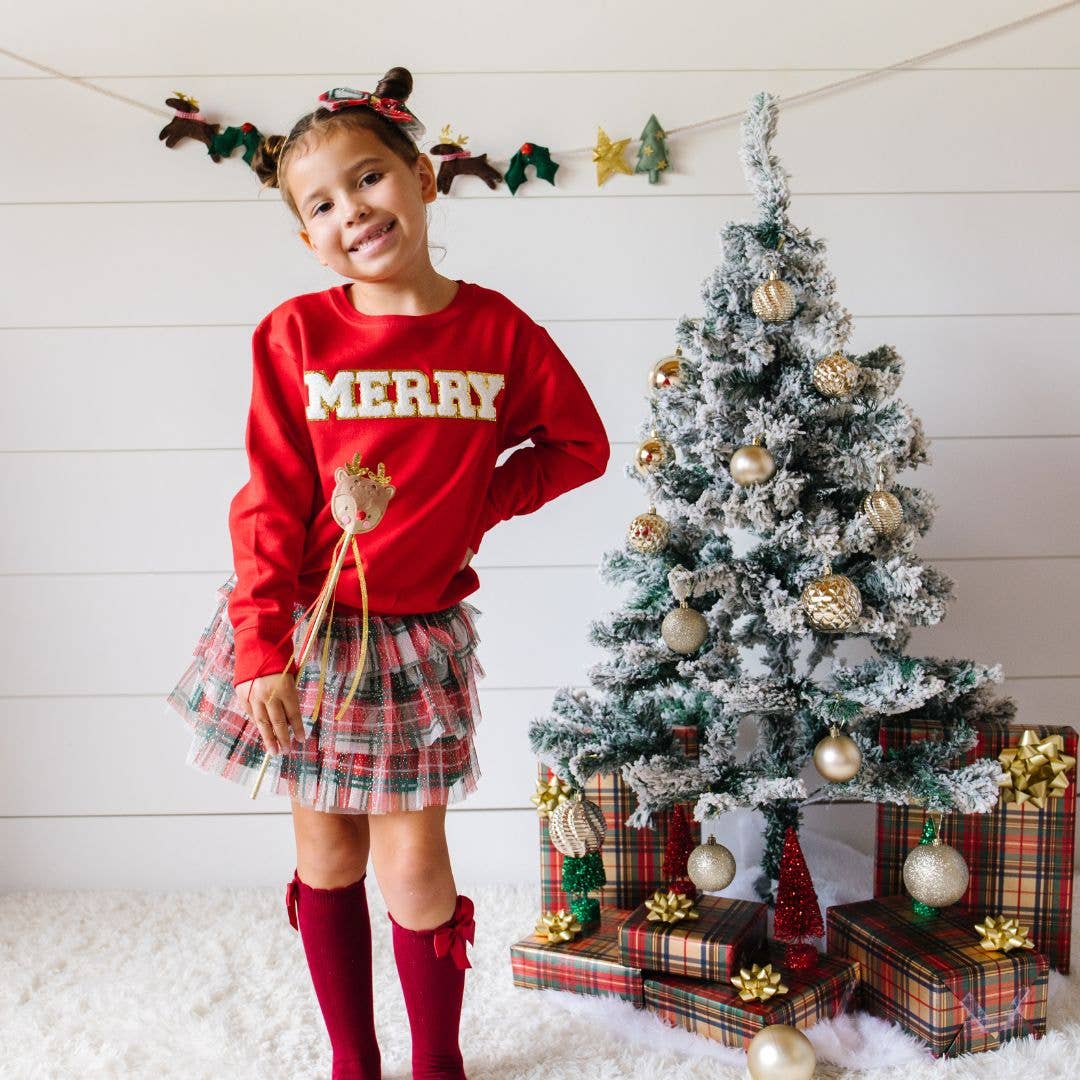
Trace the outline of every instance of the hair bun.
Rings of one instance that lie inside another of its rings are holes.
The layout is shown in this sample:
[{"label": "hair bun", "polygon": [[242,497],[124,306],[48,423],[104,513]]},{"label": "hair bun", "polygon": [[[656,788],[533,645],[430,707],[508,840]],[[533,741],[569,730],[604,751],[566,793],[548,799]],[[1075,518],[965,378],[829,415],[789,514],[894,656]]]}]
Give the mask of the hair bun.
[{"label": "hair bun", "polygon": [[374,92],[376,97],[388,97],[405,103],[413,89],[413,79],[409,70],[402,67],[393,67],[385,73]]},{"label": "hair bun", "polygon": [[261,140],[252,157],[251,167],[256,174],[263,183],[263,187],[278,187],[278,164],[282,149],[286,141],[286,137],[281,135],[270,135]]}]

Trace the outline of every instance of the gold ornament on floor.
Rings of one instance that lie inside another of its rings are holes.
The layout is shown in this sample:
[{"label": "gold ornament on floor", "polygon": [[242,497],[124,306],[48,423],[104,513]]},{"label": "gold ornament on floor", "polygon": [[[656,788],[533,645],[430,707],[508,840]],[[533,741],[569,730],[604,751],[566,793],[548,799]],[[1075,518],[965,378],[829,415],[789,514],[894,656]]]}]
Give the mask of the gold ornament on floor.
[{"label": "gold ornament on floor", "polygon": [[648,910],[647,920],[674,923],[700,917],[693,900],[685,894],[672,891],[657,890],[650,899],[645,900],[645,905]]},{"label": "gold ornament on floor", "polygon": [[765,1027],[756,1033],[747,1048],[747,1068],[751,1080],[811,1080],[816,1070],[816,1054],[810,1041],[803,1032],[789,1025],[773,1024]]},{"label": "gold ornament on floor", "polygon": [[867,517],[873,529],[879,536],[887,537],[896,533],[903,522],[903,513],[901,504],[895,495],[884,489],[879,475],[878,483],[873,490],[865,496],[862,505],[862,511]]},{"label": "gold ornament on floor", "polygon": [[861,614],[862,608],[861,594],[855,584],[845,575],[832,573],[830,561],[826,560],[824,575],[810,582],[803,590],[801,601],[813,626],[819,630],[827,632],[840,632],[849,628]]},{"label": "gold ornament on floor", "polygon": [[813,755],[815,766],[824,779],[834,782],[842,782],[852,779],[858,772],[862,763],[862,753],[854,741],[835,724],[830,727],[830,734],[817,743]]},{"label": "gold ornament on floor", "polygon": [[740,1000],[765,1002],[775,995],[789,993],[789,988],[783,984],[781,971],[773,971],[771,963],[767,963],[762,967],[755,963],[749,969],[741,968],[738,976],[731,977],[730,981],[739,991]]},{"label": "gold ornament on floor", "polygon": [[668,648],[675,652],[685,655],[691,655],[697,651],[705,641],[708,635],[708,623],[704,616],[695,609],[689,607],[686,601],[682,600],[678,606],[667,613],[661,625],[661,635]]},{"label": "gold ornament on floor", "polygon": [[598,127],[597,145],[593,149],[593,160],[597,165],[597,185],[601,185],[615,172],[627,174],[633,174],[633,168],[622,156],[631,139],[627,138],[612,142],[602,128]]},{"label": "gold ornament on floor", "polygon": [[837,397],[849,395],[859,384],[862,369],[838,351],[828,356],[816,365],[812,377],[813,384],[821,395],[829,397]]},{"label": "gold ornament on floor", "polygon": [[1006,748],[997,757],[1005,771],[999,781],[1005,803],[1020,806],[1030,804],[1043,810],[1052,798],[1060,798],[1069,786],[1068,772],[1074,768],[1077,759],[1064,753],[1064,739],[1059,735],[1041,737],[1031,728],[1022,733],[1020,744],[1014,748]]},{"label": "gold ornament on floor", "polygon": [[741,486],[745,486],[766,481],[775,473],[775,462],[769,450],[760,445],[761,436],[755,436],[750,445],[739,447],[732,455],[729,462],[729,471],[735,483]]},{"label": "gold ornament on floor", "polygon": [[556,806],[549,816],[549,832],[552,845],[563,855],[579,857],[599,851],[604,839],[606,828],[603,813],[596,804],[578,795]]},{"label": "gold ornament on floor", "polygon": [[759,285],[752,294],[752,306],[756,315],[764,322],[779,322],[788,320],[793,316],[795,309],[795,300],[793,291],[790,286],[779,278],[776,270],[772,270],[767,280]]},{"label": "gold ornament on floor", "polygon": [[661,359],[652,366],[649,376],[649,386],[651,390],[661,390],[682,384],[682,362],[681,347],[677,347],[675,354]]},{"label": "gold ornament on floor", "polygon": [[928,844],[920,844],[909,852],[904,863],[902,873],[904,885],[913,899],[932,908],[942,908],[956,903],[966,892],[969,880],[969,871],[963,856],[954,848],[941,842],[938,836]]},{"label": "gold ornament on floor", "polygon": [[643,473],[652,471],[669,461],[673,455],[670,446],[654,434],[640,444],[636,456],[636,466]]},{"label": "gold ornament on floor", "polygon": [[987,915],[983,922],[973,927],[980,936],[979,944],[984,950],[1008,952],[1014,949],[1034,949],[1034,943],[1028,936],[1028,929],[1018,923],[1017,918],[993,917]]},{"label": "gold ornament on floor", "polygon": [[691,852],[687,860],[687,875],[695,886],[705,892],[719,891],[727,887],[734,878],[736,871],[735,859],[729,849],[711,837],[705,842],[695,847]]},{"label": "gold ornament on floor", "polygon": [[530,797],[530,801],[535,805],[540,817],[545,817],[560,804],[566,801],[572,796],[573,790],[570,784],[552,775],[548,781],[537,780],[536,792]]},{"label": "gold ornament on floor", "polygon": [[667,546],[670,534],[670,528],[666,520],[656,513],[655,505],[646,512],[635,517],[628,527],[627,539],[630,547],[641,554],[652,555],[663,551]]},{"label": "gold ornament on floor", "polygon": [[559,909],[555,911],[545,911],[536,924],[535,929],[536,936],[545,940],[549,943],[553,943],[570,941],[582,931],[582,926],[575,916],[564,909]]}]

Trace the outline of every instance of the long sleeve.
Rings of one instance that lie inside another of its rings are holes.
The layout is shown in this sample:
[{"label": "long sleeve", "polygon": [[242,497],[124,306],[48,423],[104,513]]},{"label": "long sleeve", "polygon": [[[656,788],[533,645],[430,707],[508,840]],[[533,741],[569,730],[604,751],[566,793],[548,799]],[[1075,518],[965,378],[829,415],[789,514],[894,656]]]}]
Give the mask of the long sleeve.
[{"label": "long sleeve", "polygon": [[522,344],[511,366],[504,398],[500,452],[530,439],[534,445],[519,448],[494,470],[485,501],[480,511],[470,547],[477,552],[482,536],[498,522],[537,510],[548,501],[604,474],[610,454],[609,440],[599,414],[580,377],[545,328],[528,319]]},{"label": "long sleeve", "polygon": [[307,529],[313,515],[318,473],[305,417],[304,385],[297,360],[276,340],[269,316],[255,329],[252,340],[253,360],[252,392],[245,439],[250,477],[230,503],[228,518],[237,580],[229,599],[229,614],[236,642],[235,685],[252,678],[285,670],[292,653],[291,634],[282,644],[277,644],[293,624],[293,609]]}]

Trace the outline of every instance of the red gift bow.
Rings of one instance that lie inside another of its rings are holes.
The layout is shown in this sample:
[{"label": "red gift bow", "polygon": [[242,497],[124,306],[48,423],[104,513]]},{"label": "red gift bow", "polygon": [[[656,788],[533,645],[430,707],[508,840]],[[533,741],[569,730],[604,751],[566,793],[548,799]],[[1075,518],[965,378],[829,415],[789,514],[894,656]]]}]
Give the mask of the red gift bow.
[{"label": "red gift bow", "polygon": [[469,897],[458,895],[454,915],[448,925],[438,928],[434,935],[434,951],[438,958],[450,952],[458,968],[463,970],[472,966],[467,957],[466,950],[466,941],[473,944],[475,928],[473,903]]}]

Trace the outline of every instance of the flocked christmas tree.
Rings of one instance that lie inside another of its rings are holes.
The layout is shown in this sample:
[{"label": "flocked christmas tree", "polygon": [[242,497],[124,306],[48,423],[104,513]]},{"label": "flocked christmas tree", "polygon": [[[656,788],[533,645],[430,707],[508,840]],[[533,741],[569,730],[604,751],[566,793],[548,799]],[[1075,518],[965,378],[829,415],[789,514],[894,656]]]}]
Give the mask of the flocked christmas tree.
[{"label": "flocked christmas tree", "polygon": [[[787,175],[770,149],[779,110],[772,94],[753,98],[742,126],[741,160],[756,203],[756,221],[728,224],[722,231],[722,261],[703,284],[704,314],[676,323],[676,354],[655,363],[650,374],[651,396],[636,458],[625,470],[643,484],[646,512],[631,522],[625,543],[603,555],[603,580],[627,587],[621,607],[591,625],[590,639],[609,655],[589,670],[591,688],[558,690],[549,715],[533,720],[529,736],[534,752],[569,784],[583,785],[592,774],[619,771],[638,797],[629,827],[649,825],[657,812],[692,799],[695,819],[703,822],[740,807],[759,809],[766,825],[760,895],[771,897],[786,829],[799,825],[804,804],[831,800],[915,803],[940,811],[985,812],[997,801],[1000,766],[988,758],[954,770],[949,760],[975,743],[974,720],[1012,718],[1014,705],[991,690],[1003,678],[1000,665],[905,655],[912,627],[942,621],[953,582],[917,557],[918,542],[932,524],[935,504],[924,490],[896,482],[897,474],[929,461],[921,423],[897,396],[904,361],[888,344],[856,356],[847,349],[853,319],[837,301],[823,243],[789,221]],[[880,721],[907,714],[941,722],[944,737],[883,753],[877,739]],[[701,754],[692,761],[685,756],[671,728],[689,724],[699,727]],[[858,663],[834,655],[844,639],[864,639],[875,651]],[[736,754],[740,723],[756,723],[757,745],[745,758]],[[812,757],[820,773],[810,782],[801,775]]]}]

